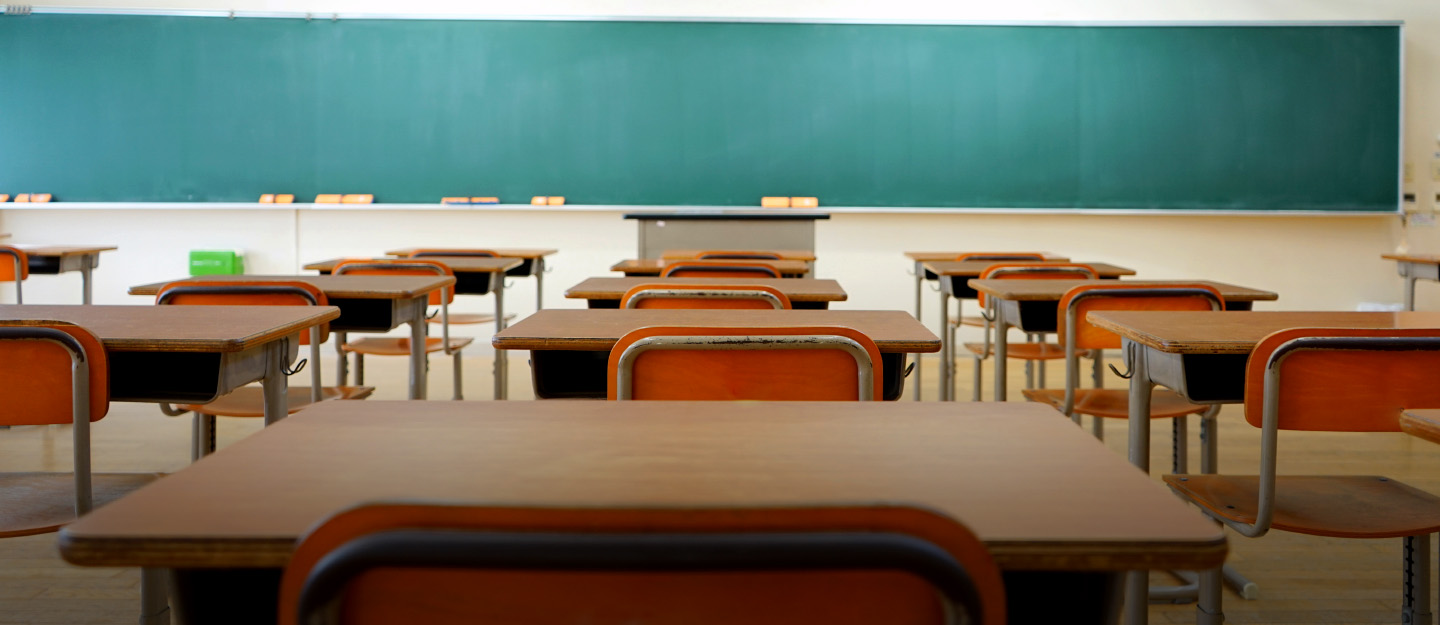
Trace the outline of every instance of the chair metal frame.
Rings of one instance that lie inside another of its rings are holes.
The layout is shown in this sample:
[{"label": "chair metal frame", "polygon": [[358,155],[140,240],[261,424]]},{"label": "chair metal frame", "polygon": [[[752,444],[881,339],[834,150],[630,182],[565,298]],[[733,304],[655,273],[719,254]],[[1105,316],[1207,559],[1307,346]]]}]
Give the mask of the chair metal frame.
[{"label": "chair metal frame", "polygon": [[765,291],[757,290],[722,289],[709,289],[647,288],[631,294],[625,302],[624,308],[636,310],[645,299],[695,299],[718,300],[755,300],[767,302],[775,309],[783,309],[787,308],[781,300],[773,294]]},{"label": "chair metal frame", "polygon": [[0,255],[9,256],[13,259],[16,304],[23,304],[23,282],[28,276],[28,254],[22,249],[11,246],[0,246]]},{"label": "chair metal frame", "polygon": [[[453,358],[453,372],[454,400],[463,400],[462,383],[462,349],[452,350],[450,346],[449,319],[448,303],[453,297],[453,285],[440,288],[440,310],[442,334],[441,340],[442,352]],[[409,258],[382,262],[370,261],[346,261],[336,265],[331,275],[343,275],[349,271],[364,270],[374,270],[383,271],[398,268],[433,270],[436,275],[445,276],[447,271],[439,261],[428,260],[418,260],[408,263]],[[336,343],[337,356],[341,362],[339,370],[344,377],[346,373],[345,333],[339,331]],[[363,356],[357,353],[355,373],[357,385],[363,384]],[[342,377],[341,383],[342,387],[346,380]],[[497,393],[497,399],[504,398]]]},{"label": "chair metal frame", "polygon": [[775,252],[735,250],[712,250],[699,252],[694,258],[699,260],[716,259],[745,260],[782,260],[781,255]]},{"label": "chair metal frame", "polygon": [[618,400],[633,400],[633,370],[635,361],[645,352],[663,350],[704,350],[727,351],[754,350],[802,350],[835,349],[845,352],[853,358],[857,367],[859,401],[874,401],[874,364],[864,346],[849,337],[819,334],[811,335],[755,335],[717,335],[651,336],[634,342],[622,352],[617,363],[616,396]]}]

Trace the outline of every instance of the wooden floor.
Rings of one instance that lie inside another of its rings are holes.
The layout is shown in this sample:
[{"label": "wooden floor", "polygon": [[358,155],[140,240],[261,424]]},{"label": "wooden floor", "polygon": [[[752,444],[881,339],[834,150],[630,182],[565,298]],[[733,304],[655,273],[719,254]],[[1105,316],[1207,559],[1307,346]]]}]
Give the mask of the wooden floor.
[{"label": "wooden floor", "polygon": [[[1226,613],[1230,623],[1400,623],[1400,540],[1367,541],[1323,539],[1276,532],[1256,540],[1233,536],[1231,561],[1261,586],[1261,599],[1248,601],[1226,592]],[[56,555],[55,534],[0,540],[0,623],[134,623],[138,613],[138,573],[134,570],[78,568],[67,565]],[[1399,434],[1342,435],[1287,432],[1281,436],[1281,472],[1383,474],[1432,492],[1440,492],[1440,447]],[[189,419],[164,417],[154,405],[115,403],[109,417],[94,426],[93,458],[97,471],[176,471],[188,464]],[[70,469],[70,427],[42,426],[0,430],[0,471]],[[1258,464],[1258,432],[1241,421],[1237,407],[1228,407],[1220,415],[1221,467],[1226,471],[1254,473]],[[406,385],[404,359],[371,358],[367,364],[368,383],[378,387],[376,399],[404,399]],[[464,365],[468,399],[491,398],[490,359],[467,358]],[[1153,437],[1152,464],[1156,478],[1170,466],[1170,426],[1158,421]],[[259,420],[221,419],[218,442],[222,447],[261,428]],[[524,356],[511,358],[511,400],[533,399]],[[1193,623],[1194,605],[1152,605],[1152,623]],[[450,397],[449,358],[433,360],[430,397]],[[1125,423],[1108,423],[1107,445],[1123,458],[1125,451]],[[927,359],[923,388],[927,400],[935,397],[935,366]],[[969,398],[969,363],[960,362],[961,397]],[[1014,398],[1025,376],[1013,365]],[[1192,459],[1199,450],[1194,423],[1190,432]],[[1063,379],[1058,365],[1048,371],[1051,382]],[[1152,574],[1155,583],[1168,583],[1168,575]],[[1024,453],[1023,442],[1017,442],[1017,453]],[[1112,387],[1124,382],[1112,377]]]}]

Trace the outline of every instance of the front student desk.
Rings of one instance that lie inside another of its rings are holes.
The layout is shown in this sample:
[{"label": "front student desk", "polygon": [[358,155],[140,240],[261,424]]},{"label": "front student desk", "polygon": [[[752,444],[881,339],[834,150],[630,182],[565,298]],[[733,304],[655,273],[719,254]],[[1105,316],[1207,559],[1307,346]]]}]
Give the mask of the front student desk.
[{"label": "front student desk", "polygon": [[[409,396],[412,400],[426,398],[427,377],[425,345],[427,305],[430,293],[456,283],[453,276],[308,275],[304,276],[214,275],[134,286],[129,289],[129,294],[154,296],[166,285],[172,282],[216,281],[299,281],[313,285],[325,294],[330,305],[340,308],[340,316],[331,325],[331,330],[337,332],[386,332],[408,322],[411,330],[410,380]],[[347,377],[343,357],[337,374],[342,386]],[[338,337],[336,345],[343,343],[344,337]]]},{"label": "front student desk", "polygon": [[687,210],[625,213],[624,218],[638,221],[638,256],[642,259],[657,259],[667,250],[682,249],[815,250],[815,221],[830,218],[829,214],[821,212],[802,212],[791,209],[719,209],[703,210]]},{"label": "front student desk", "polygon": [[674,325],[692,326],[753,327],[844,325],[864,333],[875,342],[882,356],[883,396],[885,400],[896,400],[903,389],[906,354],[932,353],[941,349],[940,339],[908,314],[900,311],[610,309],[545,309],[520,321],[493,337],[492,344],[499,350],[529,350],[536,398],[605,398],[609,352],[623,335],[642,327]]},{"label": "front student desk", "polygon": [[837,281],[826,279],[784,278],[680,278],[594,277],[586,280],[565,291],[565,297],[573,299],[586,299],[589,308],[618,308],[623,295],[632,288],[641,285],[663,285],[668,284],[703,285],[707,284],[724,285],[761,285],[773,287],[781,291],[791,301],[793,309],[827,309],[831,302],[844,301],[849,297]]},{"label": "front student desk", "polygon": [[322,402],[63,528],[58,542],[64,559],[83,566],[164,568],[174,572],[174,605],[184,623],[274,623],[280,572],[301,536],[327,516],[363,502],[398,499],[515,506],[656,508],[797,507],[892,505],[918,507],[957,519],[980,537],[1004,572],[1010,623],[1115,624],[1118,581],[1126,570],[1161,568],[1205,569],[1219,565],[1227,551],[1225,533],[1049,408],[1036,404],[968,404],[849,402]]},{"label": "front student desk", "polygon": [[44,245],[42,246],[15,246],[25,251],[28,257],[28,269],[31,274],[58,274],[77,270],[81,274],[82,286],[82,304],[92,303],[92,271],[99,266],[100,253],[119,249],[115,246]]},{"label": "front student desk", "polygon": [[[405,258],[418,251],[424,251],[432,253],[441,252],[455,252],[463,256],[478,250],[493,252],[497,257],[521,259],[521,264],[507,270],[505,275],[520,277],[532,276],[536,279],[537,299],[537,309],[543,308],[543,281],[546,270],[546,257],[558,253],[557,249],[541,248],[492,248],[476,246],[469,248],[433,248],[417,247],[389,250],[385,252],[385,255]],[[463,290],[456,291],[464,294]]]},{"label": "front student desk", "polygon": [[259,379],[266,384],[266,423],[285,418],[287,379],[283,371],[296,357],[300,341],[286,341],[311,327],[337,318],[341,313],[336,307],[262,306],[172,306],[0,305],[0,319],[66,321],[85,328],[100,338],[110,364],[109,393],[112,401],[146,402],[205,403]]}]

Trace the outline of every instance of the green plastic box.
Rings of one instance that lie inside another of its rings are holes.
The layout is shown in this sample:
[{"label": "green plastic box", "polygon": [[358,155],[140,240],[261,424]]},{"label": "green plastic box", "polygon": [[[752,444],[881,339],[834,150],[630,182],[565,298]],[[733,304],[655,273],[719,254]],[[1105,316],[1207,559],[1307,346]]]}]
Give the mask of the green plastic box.
[{"label": "green plastic box", "polygon": [[243,255],[232,250],[191,250],[189,254],[189,272],[191,276],[240,274],[244,273]]}]

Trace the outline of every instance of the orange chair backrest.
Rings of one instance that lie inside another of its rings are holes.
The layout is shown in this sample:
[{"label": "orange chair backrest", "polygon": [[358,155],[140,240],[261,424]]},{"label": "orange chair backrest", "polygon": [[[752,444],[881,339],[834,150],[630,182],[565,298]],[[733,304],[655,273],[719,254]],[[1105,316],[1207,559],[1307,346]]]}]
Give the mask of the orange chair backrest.
[{"label": "orange chair backrest", "polygon": [[782,273],[772,264],[761,261],[711,259],[709,260],[684,260],[668,262],[662,272],[660,277],[696,277],[729,278],[739,277],[748,278],[780,278]]},{"label": "orange chair backrest", "polygon": [[[1215,310],[1209,297],[1192,293],[1197,290],[1209,293],[1219,304],[1219,310],[1224,310],[1224,299],[1219,290],[1208,284],[1174,284],[1156,285],[1134,284],[1115,281],[1113,284],[1090,284],[1077,286],[1067,291],[1060,301],[1057,314],[1057,340],[1063,346],[1067,340],[1067,316],[1075,299],[1082,298],[1075,306],[1076,348],[1081,350],[1092,349],[1119,349],[1122,342],[1120,336],[1111,331],[1096,327],[1087,320],[1087,313],[1091,311],[1139,310],[1148,311],[1206,311]],[[1155,291],[1155,295],[1137,296],[1125,296],[1123,291]],[[1168,291],[1173,292],[1182,289],[1193,294],[1159,294]],[[1106,296],[1105,293],[1123,292],[1115,296]]]},{"label": "orange chair backrest", "polygon": [[[433,276],[438,275],[453,276],[454,272],[449,266],[438,260],[408,259],[357,259],[345,260],[332,267],[332,275],[416,275]],[[429,305],[454,302],[454,285],[431,292],[428,301]]]},{"label": "orange chair backrest", "polygon": [[[1347,432],[1400,432],[1398,420],[1402,410],[1440,408],[1440,384],[1436,384],[1435,375],[1440,369],[1440,349],[1422,348],[1384,350],[1372,348],[1349,349],[1332,348],[1289,351],[1279,363],[1280,371],[1278,429]],[[1245,391],[1245,413],[1247,422],[1262,428],[1266,365],[1276,352],[1292,340],[1305,337],[1355,337],[1366,339],[1440,337],[1440,329],[1293,328],[1276,332],[1265,337],[1254,348],[1247,365]]]},{"label": "orange chair backrest", "polygon": [[[676,400],[858,400],[861,374],[854,355],[840,349],[784,349],[757,345],[752,349],[674,349],[652,350],[639,355],[632,368],[631,395],[633,399]],[[607,368],[607,398],[613,400],[620,396],[619,368],[626,349],[649,337],[680,336],[726,337],[731,336],[785,337],[810,335],[841,337],[853,340],[869,355],[873,371],[873,399],[881,401],[883,381],[880,352],[872,339],[857,330],[842,326],[750,327],[708,327],[657,326],[637,329],[623,336],[611,350]]]},{"label": "orange chair backrest", "polygon": [[1043,261],[1047,259],[1043,253],[1029,252],[971,252],[958,255],[955,260],[958,261],[981,260],[1004,261]]},{"label": "orange chair backrest", "polygon": [[[339,624],[356,625],[399,623],[452,624],[490,622],[693,625],[729,624],[786,625],[797,623],[932,625],[949,622],[935,587],[915,574],[896,568],[857,561],[852,569],[692,570],[677,574],[638,566],[581,570],[535,567],[429,568],[376,565],[348,579],[338,592]],[[376,503],[342,511],[319,525],[300,541],[280,582],[279,625],[296,625],[305,583],[325,557],[360,539],[407,531],[515,535],[540,533],[578,538],[628,536],[656,539],[712,535],[743,539],[748,535],[789,537],[897,535],[926,542],[967,572],[981,616],[978,625],[1000,625],[1006,622],[1004,586],[999,569],[981,541],[968,528],[950,518],[920,508],[893,506],[778,508],[528,508],[410,503]]]},{"label": "orange chair backrest", "polygon": [[[74,422],[71,348],[82,354],[80,366],[87,367],[90,421],[98,421],[107,414],[109,405],[108,358],[101,341],[91,332],[71,323],[59,321],[0,320],[0,425],[36,425],[69,424]],[[4,335],[38,329],[52,336],[57,332],[64,335],[53,339],[5,338]],[[59,340],[68,342],[73,341],[69,350],[54,341]]]},{"label": "orange chair backrest", "polygon": [[[0,282],[7,282],[27,279],[29,274],[28,261],[28,256],[24,250],[11,246],[0,246]],[[16,276],[17,258],[19,269],[19,277]]]},{"label": "orange chair backrest", "polygon": [[706,250],[698,253],[693,257],[696,259],[713,259],[766,260],[781,260],[782,256],[775,252],[759,250]]},{"label": "orange chair backrest", "polygon": [[[768,294],[780,303],[782,309],[792,309],[792,303],[785,293],[773,286],[749,284],[688,284],[646,283],[631,287],[622,297],[619,308],[631,308],[631,301],[635,300],[634,308],[647,309],[775,309],[774,303],[760,294]],[[637,295],[647,291],[675,291],[718,292],[748,292],[758,294],[753,297],[700,296],[692,297],[642,297],[636,300]]]},{"label": "orange chair backrest", "polygon": [[500,257],[497,253],[493,251],[484,249],[447,248],[432,248],[428,249],[418,249],[411,252],[407,258],[444,257],[442,256],[461,257]]},{"label": "orange chair backrest", "polygon": [[[188,280],[168,283],[160,288],[156,298],[156,305],[211,305],[324,306],[329,304],[323,291],[313,285],[300,281],[220,280]],[[320,342],[328,339],[329,323],[320,324]],[[300,333],[300,345],[309,345],[309,331]]]},{"label": "orange chair backrest", "polygon": [[[980,274],[979,279],[1098,279],[1098,272],[1089,264],[1069,263],[1022,262],[1005,262],[987,266]],[[980,293],[977,299],[982,308],[986,303],[985,294]]]}]

